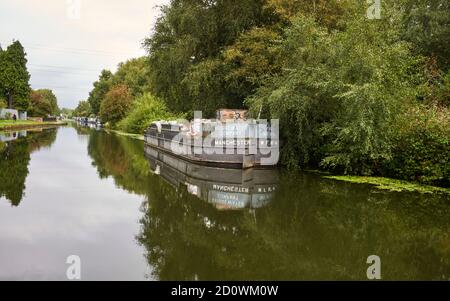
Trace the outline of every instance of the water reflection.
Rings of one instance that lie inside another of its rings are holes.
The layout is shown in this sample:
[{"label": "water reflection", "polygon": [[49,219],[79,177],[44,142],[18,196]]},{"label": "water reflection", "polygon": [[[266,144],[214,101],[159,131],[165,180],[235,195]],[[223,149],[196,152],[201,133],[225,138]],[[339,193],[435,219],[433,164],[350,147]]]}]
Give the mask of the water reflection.
[{"label": "water reflection", "polygon": [[8,132],[0,132],[0,143],[3,143],[10,142],[22,137],[26,137],[27,133],[27,131],[10,131]]},{"label": "water reflection", "polygon": [[25,189],[25,182],[29,172],[28,167],[30,160],[30,154],[43,147],[50,147],[54,142],[56,138],[56,129],[36,129],[29,131],[0,132],[0,197],[4,197],[9,200],[12,206],[18,207],[23,198]]},{"label": "water reflection", "polygon": [[[264,177],[268,186],[276,186],[275,190],[270,192],[270,202],[249,202],[249,198],[236,202],[227,202],[229,196],[214,197],[214,188],[228,186],[242,191],[243,187],[254,190],[255,176],[248,176],[253,182],[246,183],[244,174],[232,176],[217,170],[187,164],[170,156],[146,150],[147,161],[143,155],[143,143],[125,138],[97,132],[91,134],[89,151],[101,176],[112,175],[117,186],[131,192],[144,195],[146,200],[142,206],[141,231],[137,237],[138,242],[145,247],[147,260],[153,269],[152,278],[163,280],[265,280],[366,279],[367,257],[374,254],[382,258],[383,279],[408,279],[413,280],[450,278],[450,208],[447,196],[384,192],[364,185],[348,184],[325,179],[313,174],[283,172],[279,175]],[[244,208],[254,210],[222,210]]]},{"label": "water reflection", "polygon": [[146,156],[150,163],[150,167],[155,174],[159,175],[163,178],[177,190],[183,185],[189,193],[199,198],[212,204],[218,209],[223,210],[251,208],[260,208],[268,204],[273,198],[278,182],[278,170],[274,169],[253,169],[243,170],[239,169],[219,168],[196,164],[180,159],[167,153],[161,152],[150,146],[146,146],[145,149]]},{"label": "water reflection", "polygon": [[102,131],[89,130],[88,154],[93,160],[92,165],[97,169],[98,175],[101,179],[112,177],[117,187],[125,190],[131,193],[146,196],[151,188],[150,182],[152,173],[143,151],[144,147],[142,142],[124,137],[108,134]]},{"label": "water reflection", "polygon": [[[145,150],[143,142],[86,128],[61,128],[56,138],[56,130],[25,134],[13,141],[0,143],[0,198],[6,206],[0,207],[0,278],[34,279],[33,271],[52,279],[65,279],[65,258],[71,254],[80,254],[85,262],[83,280],[122,279],[141,279],[148,273],[147,278],[161,280],[326,280],[366,280],[367,257],[374,254],[381,257],[383,280],[441,280],[450,278],[450,204],[447,195],[429,195],[413,193],[392,193],[377,190],[369,186],[343,183],[325,179],[313,174],[282,171],[229,171],[192,165],[167,155]],[[25,190],[27,195],[19,208],[9,208],[3,197],[16,206],[21,202]],[[36,149],[52,145],[49,150],[31,155]],[[43,260],[36,261],[35,253]]]},{"label": "water reflection", "polygon": [[222,212],[190,195],[187,191],[175,191],[160,182],[153,186],[155,191],[143,208],[145,215],[141,222],[142,230],[138,240],[147,248],[147,259],[155,269],[155,278],[163,280],[181,279],[186,280],[211,280],[215,279],[236,280],[255,279],[259,280],[326,279],[366,279],[366,260],[369,255],[376,254],[382,258],[384,279],[448,279],[450,275],[450,264],[449,207],[445,200],[431,200],[425,196],[390,194],[373,192],[368,189],[351,185],[344,185],[322,180],[316,176],[285,174],[273,201],[266,207],[253,211],[234,211]]}]

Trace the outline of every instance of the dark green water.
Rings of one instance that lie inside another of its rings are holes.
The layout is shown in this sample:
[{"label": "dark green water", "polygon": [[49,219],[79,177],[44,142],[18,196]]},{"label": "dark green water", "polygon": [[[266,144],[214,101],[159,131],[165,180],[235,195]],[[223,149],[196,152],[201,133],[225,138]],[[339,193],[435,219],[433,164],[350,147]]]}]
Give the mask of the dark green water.
[{"label": "dark green water", "polygon": [[0,142],[0,280],[66,280],[67,256],[77,254],[82,260],[82,280],[138,280],[142,279],[171,280],[317,280],[366,279],[367,259],[371,254],[381,257],[381,273],[384,280],[450,280],[450,201],[446,195],[424,195],[416,193],[394,193],[377,190],[369,186],[325,180],[315,174],[279,172],[240,172],[213,170],[187,165],[172,158],[148,151],[145,156],[143,142],[83,128],[65,128],[32,133],[8,135],[9,142]]}]

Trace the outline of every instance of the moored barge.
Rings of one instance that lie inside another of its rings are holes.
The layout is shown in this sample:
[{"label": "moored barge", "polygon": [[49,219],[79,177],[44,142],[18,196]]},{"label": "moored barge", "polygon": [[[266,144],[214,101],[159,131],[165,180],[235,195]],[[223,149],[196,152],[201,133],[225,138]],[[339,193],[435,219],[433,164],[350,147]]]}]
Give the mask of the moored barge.
[{"label": "moored barge", "polygon": [[209,120],[197,118],[190,122],[186,121],[164,121],[154,122],[145,133],[145,141],[147,145],[195,163],[221,167],[236,168],[270,167],[278,164],[279,158],[279,138],[278,124],[271,123],[259,120],[247,119],[247,112],[242,110],[219,110],[215,120]]}]

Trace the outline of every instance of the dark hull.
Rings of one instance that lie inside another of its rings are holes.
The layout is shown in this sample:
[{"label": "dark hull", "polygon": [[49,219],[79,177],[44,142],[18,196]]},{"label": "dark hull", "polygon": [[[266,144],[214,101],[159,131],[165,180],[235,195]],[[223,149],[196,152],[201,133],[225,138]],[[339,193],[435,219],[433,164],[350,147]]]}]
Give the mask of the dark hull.
[{"label": "dark hull", "polygon": [[177,189],[181,186],[185,186],[190,193],[212,204],[219,209],[232,209],[259,208],[268,204],[272,199],[276,190],[278,179],[278,169],[240,169],[213,167],[212,166],[195,164],[168,153],[147,145],[145,149],[146,156],[149,161],[151,169],[160,176]]}]

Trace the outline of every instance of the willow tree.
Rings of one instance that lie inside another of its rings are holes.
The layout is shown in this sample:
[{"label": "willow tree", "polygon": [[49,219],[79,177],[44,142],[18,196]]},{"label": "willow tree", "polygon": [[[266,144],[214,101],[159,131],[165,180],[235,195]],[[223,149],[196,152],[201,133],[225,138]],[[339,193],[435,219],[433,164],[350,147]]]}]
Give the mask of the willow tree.
[{"label": "willow tree", "polygon": [[249,101],[254,110],[259,110],[263,105],[269,112],[270,117],[280,118],[285,145],[283,151],[284,163],[291,165],[315,165],[350,173],[370,173],[377,172],[381,162],[390,158],[392,153],[392,136],[395,132],[394,125],[399,113],[415,99],[417,82],[420,72],[420,59],[411,52],[408,44],[400,39],[401,34],[400,23],[395,7],[384,12],[390,16],[381,22],[367,20],[361,6],[361,13],[346,20],[344,31],[330,31],[324,26],[320,26],[315,18],[306,16],[299,16],[292,21],[292,25],[285,32],[285,38],[282,45],[283,72],[269,80]]}]

